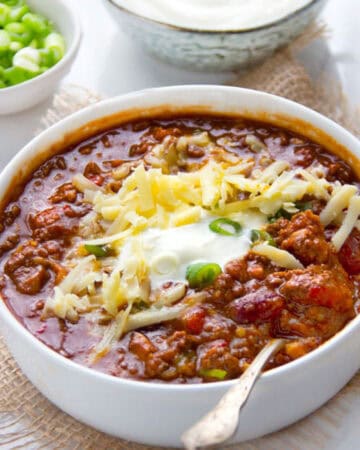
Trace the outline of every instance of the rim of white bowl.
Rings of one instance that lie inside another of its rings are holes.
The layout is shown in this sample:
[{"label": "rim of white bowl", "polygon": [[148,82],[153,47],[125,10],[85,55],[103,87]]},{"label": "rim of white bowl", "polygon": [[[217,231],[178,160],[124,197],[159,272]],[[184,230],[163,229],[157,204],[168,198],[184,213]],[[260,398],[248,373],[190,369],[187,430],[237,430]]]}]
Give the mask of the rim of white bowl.
[{"label": "rim of white bowl", "polygon": [[[296,102],[268,93],[237,87],[214,85],[181,85],[141,90],[100,101],[68,116],[45,130],[33,139],[14,156],[6,166],[1,173],[3,179],[12,170],[12,166],[23,161],[23,155],[30,152],[49,134],[53,134],[65,127],[72,131],[76,131],[71,126],[75,119],[92,112],[93,116],[89,122],[103,118],[110,117],[116,114],[112,112],[97,116],[96,111],[107,107],[111,111],[111,105],[115,105],[120,102],[124,102],[134,100],[138,97],[159,92],[177,94],[185,90],[191,90],[211,92],[215,90],[219,92],[229,92],[234,91],[274,101],[277,105],[282,106],[286,109],[296,109],[298,118],[303,114],[306,118],[299,118],[305,122],[322,122],[315,127],[338,141],[334,134],[340,134],[350,142],[348,146],[351,154],[357,157],[352,149],[357,146],[360,154],[360,141],[348,131],[337,123],[317,112]],[[0,295],[0,319],[5,320],[9,327],[14,328],[16,333],[20,333],[25,340],[48,358],[52,359],[54,363],[66,366],[68,370],[81,372],[84,376],[92,377],[115,385],[120,384],[139,389],[153,389],[181,391],[188,390],[215,390],[231,387],[237,379],[218,382],[183,384],[137,380],[118,377],[107,374],[73,361],[61,355],[34,336],[15,316]],[[260,380],[271,382],[278,376],[299,371],[315,360],[320,359],[331,352],[346,336],[352,334],[354,330],[360,327],[360,313],[346,324],[344,328],[311,352],[293,361],[260,374]],[[331,126],[336,132],[331,134],[324,129]],[[295,118],[293,113],[287,112],[282,115]],[[216,115],[216,109],[210,112]],[[236,116],[236,112],[230,113]]]},{"label": "rim of white bowl", "polygon": [[[72,40],[67,47],[63,58],[50,68],[43,73],[29,80],[27,80],[16,85],[3,88],[0,89],[0,95],[18,90],[19,90],[23,87],[29,86],[30,84],[41,83],[43,79],[62,70],[64,66],[71,62],[75,55],[80,45],[82,34],[81,24],[78,12],[70,6],[70,0],[51,0],[56,1],[64,6],[72,20],[74,25],[74,35]],[[59,28],[56,22],[55,21],[55,25]]]},{"label": "rim of white bowl", "polygon": [[268,29],[282,24],[295,17],[299,14],[313,7],[317,3],[325,2],[328,0],[310,0],[310,2],[302,7],[272,22],[257,27],[223,30],[207,30],[182,26],[179,26],[158,20],[153,19],[134,12],[124,6],[120,5],[114,0],[104,0],[109,2],[112,6],[129,15],[133,16],[146,22],[165,27],[174,31],[202,34],[233,34],[250,33]]}]

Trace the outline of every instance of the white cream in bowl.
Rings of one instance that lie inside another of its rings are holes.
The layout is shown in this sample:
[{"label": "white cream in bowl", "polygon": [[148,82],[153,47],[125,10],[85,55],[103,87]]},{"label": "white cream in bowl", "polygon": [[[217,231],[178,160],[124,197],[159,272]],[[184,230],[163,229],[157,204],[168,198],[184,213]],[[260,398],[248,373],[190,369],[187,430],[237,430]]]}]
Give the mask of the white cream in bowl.
[{"label": "white cream in bowl", "polygon": [[134,243],[140,243],[146,256],[146,260],[149,261],[151,282],[152,286],[159,287],[171,279],[180,282],[185,282],[186,269],[189,265],[201,262],[217,262],[223,269],[227,262],[245,255],[249,250],[251,243],[250,235],[252,229],[260,229],[266,221],[266,216],[260,213],[248,213],[240,215],[240,222],[242,227],[241,236],[225,236],[210,230],[209,225],[215,217],[205,217],[197,223],[163,230],[158,228],[150,228],[129,240],[124,246],[119,259],[120,268],[124,266],[129,259],[137,257]]},{"label": "white cream in bowl", "polygon": [[312,0],[170,0],[113,0],[115,4],[125,8],[130,11],[147,18],[172,25],[185,28],[193,29],[218,31],[250,29],[263,26],[277,21],[304,7],[312,2]]}]

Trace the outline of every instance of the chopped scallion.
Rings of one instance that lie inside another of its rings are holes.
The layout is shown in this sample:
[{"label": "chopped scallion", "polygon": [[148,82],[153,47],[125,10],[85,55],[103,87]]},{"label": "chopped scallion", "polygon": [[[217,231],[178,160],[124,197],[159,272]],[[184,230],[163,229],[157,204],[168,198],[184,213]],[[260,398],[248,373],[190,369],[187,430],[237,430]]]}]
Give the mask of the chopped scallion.
[{"label": "chopped scallion", "polygon": [[28,27],[31,31],[39,35],[47,35],[50,31],[49,21],[41,15],[28,12],[22,18],[22,23]]},{"label": "chopped scallion", "polygon": [[270,223],[273,223],[279,219],[282,218],[289,219],[287,220],[291,219],[292,215],[292,214],[286,211],[285,209],[281,208],[272,216],[268,219]]},{"label": "chopped scallion", "polygon": [[110,248],[107,246],[95,245],[85,244],[84,247],[88,253],[95,255],[97,257],[102,257],[109,256],[110,252]]},{"label": "chopped scallion", "polygon": [[253,244],[255,244],[261,242],[266,242],[270,245],[272,246],[276,246],[276,244],[272,236],[267,232],[263,230],[259,230],[253,229],[251,232],[251,240]]},{"label": "chopped scallion", "polygon": [[213,378],[219,380],[224,380],[227,375],[228,374],[226,370],[220,369],[202,369],[199,371],[199,375],[206,378]]},{"label": "chopped scallion", "polygon": [[209,225],[210,230],[214,232],[222,235],[231,236],[236,236],[240,234],[242,229],[242,227],[239,223],[228,218],[220,218],[211,222]]},{"label": "chopped scallion", "polygon": [[0,53],[9,50],[11,42],[10,36],[8,32],[0,29]]},{"label": "chopped scallion", "polygon": [[216,263],[196,263],[188,266],[186,270],[186,279],[188,280],[190,288],[202,288],[207,286],[213,283],[216,278],[222,271],[221,267]]},{"label": "chopped scallion", "polygon": [[298,201],[299,202],[295,202],[295,207],[301,211],[311,210],[313,206],[311,201],[306,202],[302,202]]},{"label": "chopped scallion", "polygon": [[26,81],[32,78],[40,75],[49,69],[62,59],[65,54],[65,41],[62,35],[57,33],[52,23],[46,18],[38,14],[31,11],[25,0],[0,0],[0,67],[9,71],[1,78],[0,90]]},{"label": "chopped scallion", "polygon": [[[283,208],[281,208],[272,216],[268,219],[270,223],[273,223],[280,218],[284,218],[290,220],[291,218],[294,214],[291,213],[287,211]],[[311,210],[313,205],[311,201],[305,202],[298,201],[296,202],[295,203],[295,207],[300,211],[302,211]]]}]

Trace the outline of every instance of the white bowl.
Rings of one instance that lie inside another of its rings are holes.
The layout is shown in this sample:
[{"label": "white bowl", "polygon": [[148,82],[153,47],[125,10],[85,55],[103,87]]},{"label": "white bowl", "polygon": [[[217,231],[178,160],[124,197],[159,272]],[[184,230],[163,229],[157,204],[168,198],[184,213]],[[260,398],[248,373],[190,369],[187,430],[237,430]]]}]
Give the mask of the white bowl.
[{"label": "white bowl", "polygon": [[[27,331],[10,312],[4,303],[0,301],[0,326],[10,350],[25,374],[44,395],[61,409],[83,422],[112,435],[150,445],[181,446],[180,435],[213,406],[235,381],[230,381],[197,385],[158,384],[116,378],[76,364],[48,348]],[[237,114],[270,122],[303,134],[324,144],[336,153],[341,153],[358,169],[360,154],[360,142],[338,125],[317,113],[298,104],[264,93],[231,87],[209,86],[181,86],[148,90],[122,96],[93,105],[69,117],[45,131],[33,140],[13,158],[0,176],[0,203],[15,181],[19,183],[29,170],[63,147],[104,129],[132,119],[150,117],[160,112],[214,112],[228,114]],[[333,338],[311,353],[297,360],[262,375],[241,414],[240,425],[233,441],[238,442],[258,437],[286,426],[311,413],[340,390],[360,367],[360,317],[358,316]]]},{"label": "white bowl", "polygon": [[0,89],[0,114],[9,114],[18,112],[34,106],[43,101],[55,91],[60,81],[69,71],[77,53],[81,38],[81,28],[79,19],[73,7],[70,6],[69,0],[53,0],[49,1],[39,0],[28,0],[29,7],[35,12],[39,13],[52,20],[55,25],[57,30],[64,36],[66,44],[66,52],[63,58],[54,66],[39,76],[14,86]]}]

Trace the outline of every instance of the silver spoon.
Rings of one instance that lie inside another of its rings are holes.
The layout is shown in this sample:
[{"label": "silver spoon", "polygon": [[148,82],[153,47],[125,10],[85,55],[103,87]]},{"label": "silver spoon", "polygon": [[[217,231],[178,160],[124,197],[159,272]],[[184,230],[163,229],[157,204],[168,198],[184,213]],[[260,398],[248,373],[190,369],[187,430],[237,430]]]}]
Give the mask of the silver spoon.
[{"label": "silver spoon", "polygon": [[286,341],[283,339],[273,339],[265,346],[238,380],[236,384],[230,388],[226,394],[221,399],[216,406],[193,426],[182,435],[182,442],[187,450],[195,450],[199,447],[214,445],[221,443],[230,438],[235,432],[237,428],[239,419],[239,414],[264,366],[271,357],[282,348]]}]

